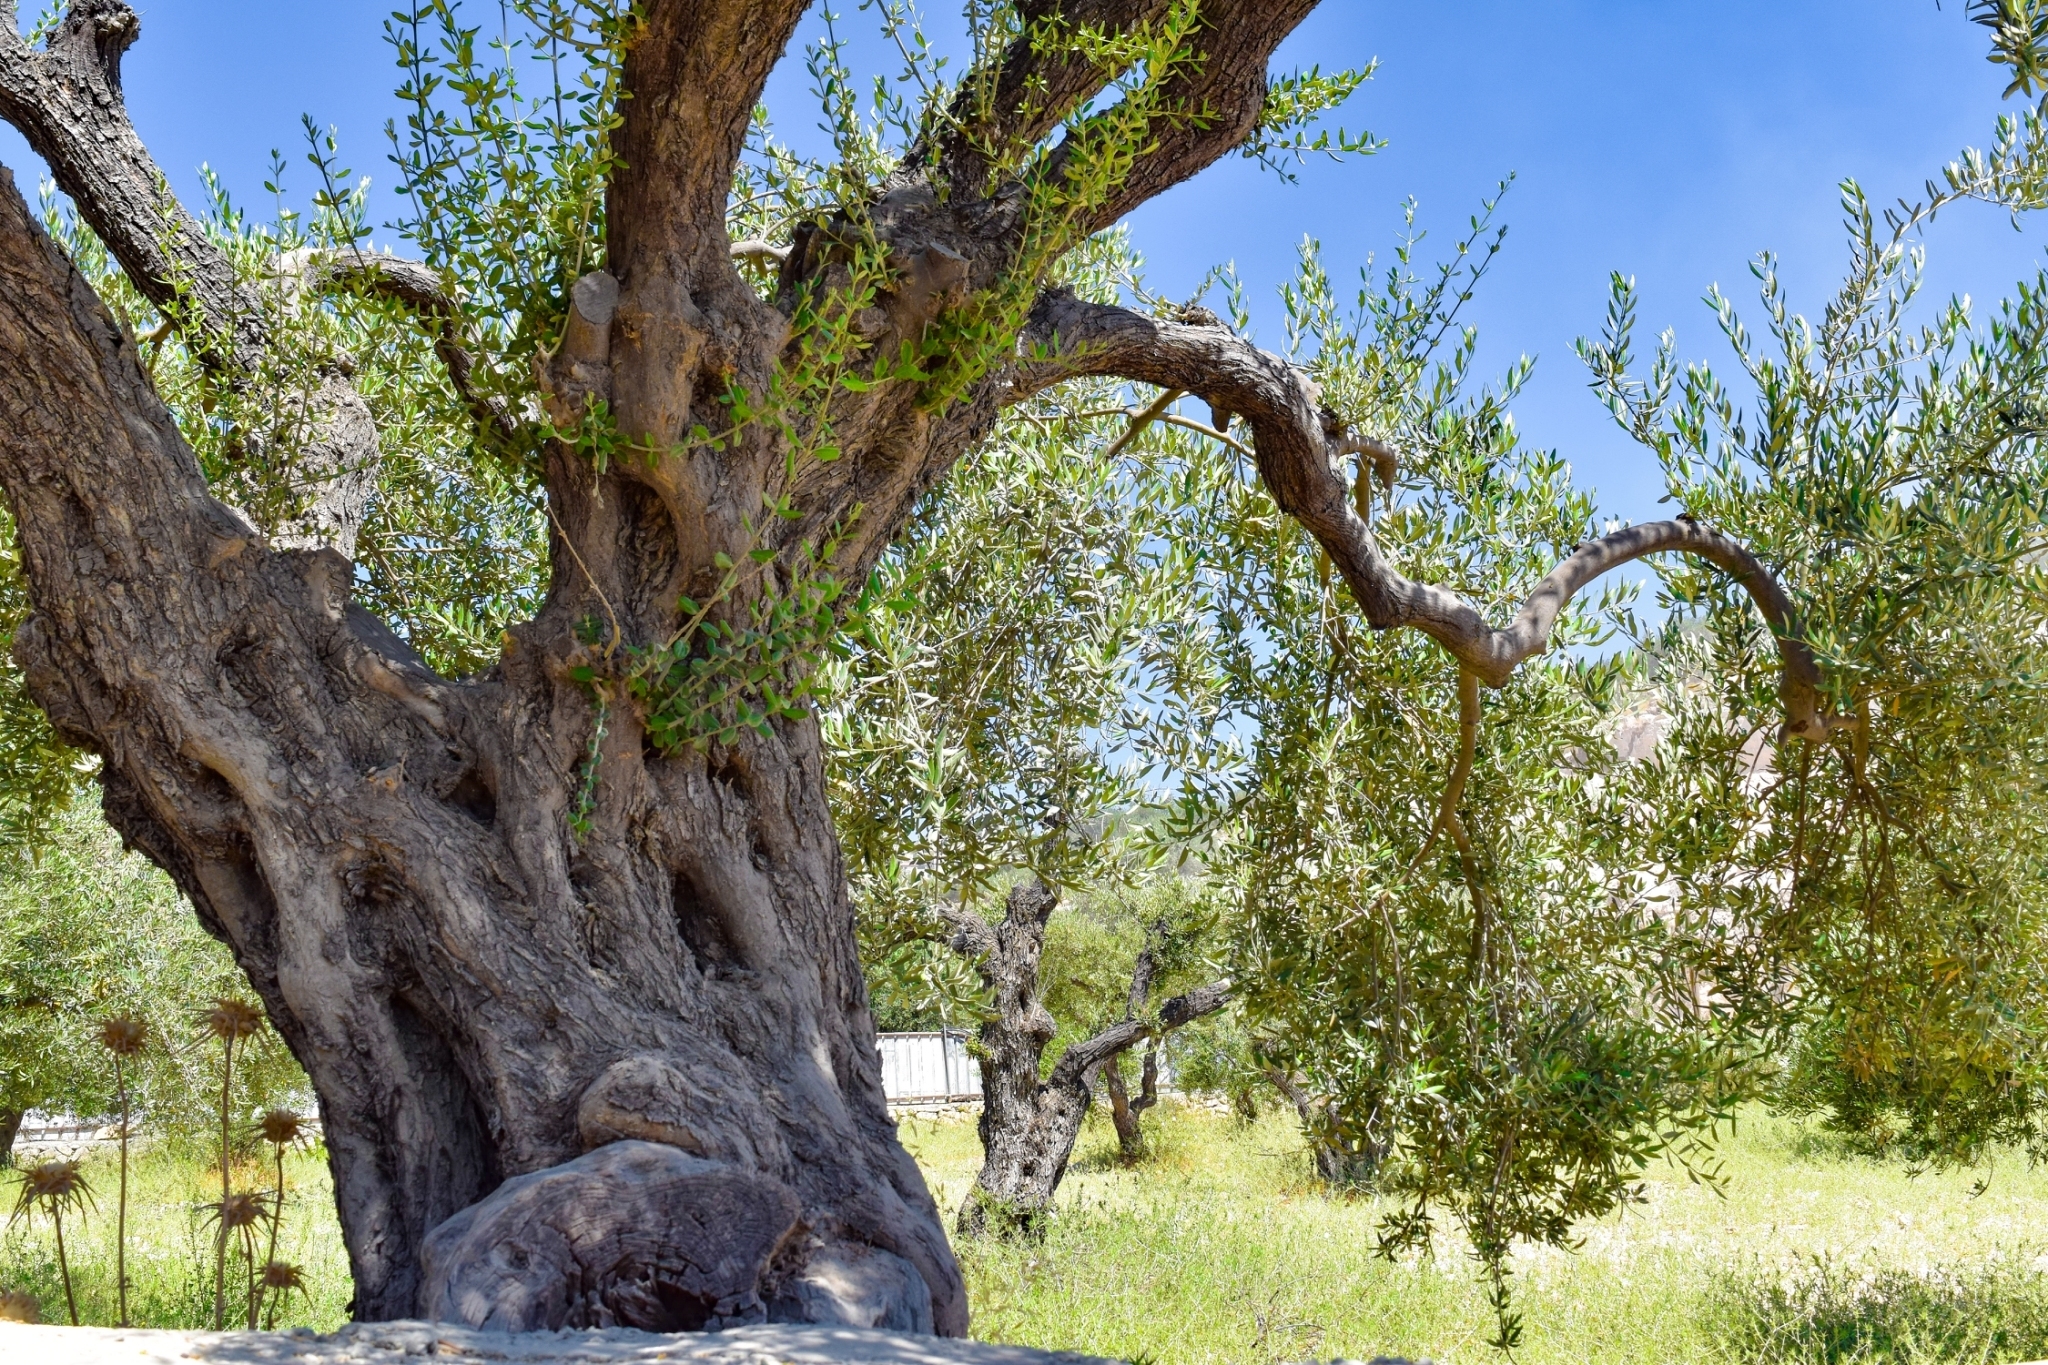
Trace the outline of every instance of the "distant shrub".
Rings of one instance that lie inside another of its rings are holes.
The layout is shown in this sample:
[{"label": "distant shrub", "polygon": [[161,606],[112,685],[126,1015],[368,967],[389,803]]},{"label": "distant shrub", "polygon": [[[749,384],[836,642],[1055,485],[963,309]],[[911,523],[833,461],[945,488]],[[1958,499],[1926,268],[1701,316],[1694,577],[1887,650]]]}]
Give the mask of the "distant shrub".
[{"label": "distant shrub", "polygon": [[1923,1271],[1897,1267],[1874,1268],[1824,1257],[1794,1267],[1755,1264],[1720,1276],[1708,1298],[1712,1326],[1733,1359],[1749,1365],[1861,1365],[1865,1363],[1991,1365],[2048,1357],[2048,1275],[2005,1258]]}]

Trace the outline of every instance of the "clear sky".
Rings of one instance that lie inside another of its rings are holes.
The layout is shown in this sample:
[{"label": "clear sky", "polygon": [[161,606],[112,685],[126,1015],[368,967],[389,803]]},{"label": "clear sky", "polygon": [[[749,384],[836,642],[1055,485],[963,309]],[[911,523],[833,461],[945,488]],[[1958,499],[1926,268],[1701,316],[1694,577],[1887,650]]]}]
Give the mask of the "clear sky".
[{"label": "clear sky", "polygon": [[[1646,336],[1671,325],[1687,355],[1722,358],[1712,318],[1697,299],[1711,283],[1750,298],[1749,259],[1762,248],[1779,252],[1797,304],[1817,312],[1845,260],[1835,182],[1853,175],[1881,202],[1912,193],[1964,146],[1988,142],[2005,80],[1956,0],[1717,0],[1712,4],[1654,0],[1471,0],[1457,5],[1330,0],[1280,52],[1278,66],[1381,64],[1341,121],[1389,140],[1382,154],[1340,165],[1310,164],[1293,187],[1236,158],[1140,211],[1134,228],[1156,287],[1181,293],[1212,263],[1233,259],[1252,286],[1268,340],[1281,335],[1272,289],[1290,273],[1303,235],[1319,237],[1340,281],[1395,240],[1403,198],[1414,195],[1435,242],[1446,245],[1501,176],[1519,177],[1502,210],[1511,228],[1507,252],[1471,312],[1491,370],[1526,352],[1540,361],[1516,416],[1527,438],[1563,450],[1609,511],[1644,520],[1661,492],[1653,464],[1613,431],[1586,387],[1570,342],[1599,328],[1610,270],[1638,276]],[[390,0],[141,0],[142,34],[124,69],[134,121],[180,193],[196,201],[199,164],[213,165],[236,196],[262,213],[269,150],[280,146],[296,164],[287,188],[301,205],[312,189],[298,128],[301,113],[340,128],[346,165],[388,184],[383,128],[396,75],[380,33]],[[1972,206],[1937,225],[1929,245],[1932,292],[1965,291],[1988,305],[2038,269],[2048,218],[2015,232],[2002,214]],[[797,63],[787,61],[768,92],[780,126],[792,134],[815,122]],[[0,129],[0,158],[26,187],[41,170],[11,130]],[[496,26],[497,4],[466,0],[474,22]],[[378,196],[376,220],[392,217],[392,200]]]}]

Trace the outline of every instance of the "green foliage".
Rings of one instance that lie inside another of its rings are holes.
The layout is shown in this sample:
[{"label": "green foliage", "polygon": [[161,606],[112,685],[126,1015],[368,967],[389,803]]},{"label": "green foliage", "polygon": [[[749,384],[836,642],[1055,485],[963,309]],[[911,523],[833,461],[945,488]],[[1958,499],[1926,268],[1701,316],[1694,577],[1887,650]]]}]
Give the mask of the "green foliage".
[{"label": "green foliage", "polygon": [[[1645,682],[1626,657],[1586,663],[1553,653],[1484,697],[1475,757],[1453,828],[1438,813],[1461,750],[1459,666],[1418,633],[1371,634],[1317,545],[1276,509],[1242,463],[1210,451],[1204,476],[1233,510],[1203,538],[1228,649],[1231,703],[1255,739],[1244,785],[1211,798],[1225,817],[1212,864],[1243,897],[1238,976],[1261,1058],[1297,1075],[1328,1108],[1335,1143],[1379,1155],[1378,1189],[1392,1200],[1377,1229],[1381,1253],[1395,1257],[1431,1244],[1439,1211],[1456,1216],[1491,1279],[1505,1345],[1520,1331],[1507,1295],[1508,1253],[1520,1241],[1570,1246],[1576,1226],[1633,1200],[1643,1166],[1663,1154],[1694,1162],[1726,1108],[1723,1023],[1680,1006],[1698,959],[1684,931],[1644,896],[1656,852],[1643,838],[1638,778],[1605,740],[1613,716]],[[1457,321],[1499,243],[1485,215],[1440,268],[1424,269],[1412,234],[1382,277],[1365,276],[1354,310],[1344,310],[1311,245],[1287,301],[1294,347],[1344,421],[1401,449],[1400,481],[1381,501],[1364,460],[1356,472],[1359,508],[1371,513],[1380,548],[1404,575],[1453,588],[1495,619],[1514,611],[1533,582],[1598,527],[1560,456],[1523,446],[1506,412],[1528,368],[1519,362],[1498,388],[1478,385],[1469,372],[1475,337]],[[1556,637],[1566,649],[1602,643],[1621,588],[1569,610]]]},{"label": "green foliage", "polygon": [[2038,556],[2048,530],[2048,457],[2039,416],[2048,368],[2048,279],[2025,283],[1986,320],[1956,299],[1913,322],[1922,256],[1913,237],[1946,203],[1984,197],[2016,211],[2041,206],[2048,144],[2039,110],[2003,123],[1994,153],[1960,162],[1922,205],[1902,208],[1881,229],[1858,189],[1844,187],[1853,262],[1848,281],[1816,322],[1793,312],[1768,256],[1756,265],[1769,339],[1753,339],[1727,299],[1713,298],[1751,400],[1745,408],[1712,368],[1678,365],[1667,336],[1645,381],[1629,375],[1633,292],[1618,279],[1606,337],[1584,351],[1617,418],[1662,461],[1674,502],[1740,538],[1773,565],[1792,594],[1843,723],[1827,743],[1760,751],[1775,711],[1773,645],[1720,576],[1676,564],[1662,570],[1671,619],[1655,636],[1700,682],[1675,708],[1683,761],[1659,771],[1655,804],[1681,818],[1655,839],[1681,902],[1726,924],[1710,975],[1731,1008],[1799,1025],[1784,1096],[1876,1146],[1922,1161],[1974,1161],[2001,1142],[2048,1152],[2048,1010],[2038,986],[2048,929],[2042,870],[2045,588]]}]

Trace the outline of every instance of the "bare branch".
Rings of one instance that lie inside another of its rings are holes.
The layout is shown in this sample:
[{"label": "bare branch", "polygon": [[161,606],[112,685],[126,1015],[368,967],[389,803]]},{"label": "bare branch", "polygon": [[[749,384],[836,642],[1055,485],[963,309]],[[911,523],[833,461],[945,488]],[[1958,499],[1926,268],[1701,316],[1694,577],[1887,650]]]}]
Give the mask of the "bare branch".
[{"label": "bare branch", "polygon": [[1165,1001],[1156,1018],[1138,1018],[1123,1020],[1072,1046],[1061,1057],[1048,1084],[1056,1086],[1075,1079],[1148,1038],[1171,1032],[1230,1003],[1234,984],[1226,979],[1203,986]]},{"label": "bare branch", "polygon": [[771,263],[778,266],[787,261],[791,250],[788,246],[780,247],[761,239],[750,238],[734,243],[729,252],[732,259]]},{"label": "bare branch", "polygon": [[1556,620],[1574,594],[1610,570],[1648,555],[1677,550],[1721,567],[1742,584],[1774,632],[1781,659],[1780,695],[1787,734],[1817,739],[1827,735],[1831,723],[1821,712],[1819,669],[1803,640],[1791,601],[1772,573],[1743,545],[1687,517],[1630,527],[1581,545],[1538,584],[1510,624],[1497,630],[1471,605],[1450,590],[1405,579],[1379,552],[1370,527],[1354,505],[1342,457],[1360,445],[1324,407],[1306,374],[1221,327],[1171,322],[1057,291],[1042,296],[1020,342],[1021,362],[1008,400],[1014,402],[1068,377],[1112,375],[1196,394],[1216,409],[1244,416],[1254,432],[1254,456],[1264,482],[1280,507],[1310,531],[1337,565],[1374,629],[1413,627],[1432,637],[1488,686],[1501,687],[1521,663],[1547,648]]},{"label": "bare branch", "polygon": [[0,116],[15,127],[50,167],[58,183],[146,298],[168,316],[176,317],[198,355],[211,367],[252,372],[266,340],[263,314],[237,282],[232,263],[177,200],[128,119],[121,91],[120,58],[139,35],[139,19],[123,0],[75,0],[42,52],[29,49],[10,24],[0,35]]}]

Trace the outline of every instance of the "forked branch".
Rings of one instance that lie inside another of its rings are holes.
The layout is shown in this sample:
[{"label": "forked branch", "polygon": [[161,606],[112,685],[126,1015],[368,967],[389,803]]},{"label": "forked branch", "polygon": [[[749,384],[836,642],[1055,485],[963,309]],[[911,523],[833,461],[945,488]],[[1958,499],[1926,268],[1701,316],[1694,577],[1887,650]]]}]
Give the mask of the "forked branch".
[{"label": "forked branch", "polygon": [[1324,407],[1306,373],[1217,325],[1171,322],[1057,291],[1042,296],[1022,337],[1020,363],[1009,399],[1014,402],[1070,377],[1113,376],[1195,394],[1219,410],[1241,415],[1253,428],[1255,464],[1277,504],[1311,532],[1343,575],[1374,629],[1413,627],[1432,637],[1486,686],[1502,687],[1520,664],[1548,647],[1557,619],[1575,594],[1604,574],[1644,556],[1673,551],[1692,555],[1725,570],[1743,586],[1773,631],[1780,657],[1780,696],[1787,735],[1823,739],[1833,723],[1823,714],[1818,666],[1802,638],[1791,600],[1767,567],[1742,544],[1687,517],[1629,527],[1581,545],[1536,586],[1508,626],[1496,628],[1454,591],[1404,578],[1381,554],[1344,468],[1344,454],[1367,449]]}]

